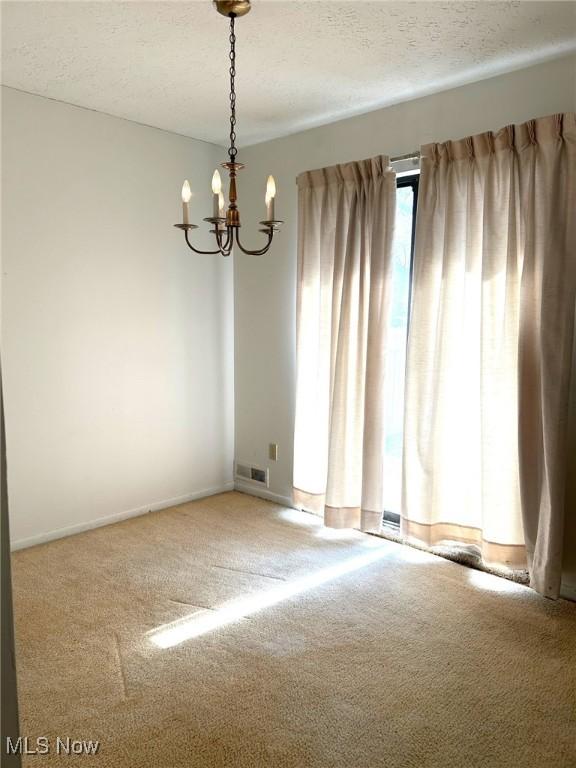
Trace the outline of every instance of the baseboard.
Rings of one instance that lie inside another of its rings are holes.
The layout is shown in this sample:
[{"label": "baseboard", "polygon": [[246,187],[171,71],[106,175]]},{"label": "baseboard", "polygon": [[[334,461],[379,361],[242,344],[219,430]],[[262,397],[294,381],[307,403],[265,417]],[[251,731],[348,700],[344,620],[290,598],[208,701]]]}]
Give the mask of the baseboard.
[{"label": "baseboard", "polygon": [[560,590],[560,597],[572,601],[576,601],[576,585],[563,583]]},{"label": "baseboard", "polygon": [[268,500],[289,508],[294,508],[294,506],[291,498],[271,492],[267,489],[260,488],[248,482],[243,482],[236,479],[234,486],[235,490],[250,495]]},{"label": "baseboard", "polygon": [[11,550],[15,551],[79,533],[118,522],[123,520],[175,506],[202,498],[234,490],[234,482],[229,482],[219,486],[205,489],[169,499],[149,504],[133,509],[93,520],[61,528],[35,536],[29,537],[11,542]]}]

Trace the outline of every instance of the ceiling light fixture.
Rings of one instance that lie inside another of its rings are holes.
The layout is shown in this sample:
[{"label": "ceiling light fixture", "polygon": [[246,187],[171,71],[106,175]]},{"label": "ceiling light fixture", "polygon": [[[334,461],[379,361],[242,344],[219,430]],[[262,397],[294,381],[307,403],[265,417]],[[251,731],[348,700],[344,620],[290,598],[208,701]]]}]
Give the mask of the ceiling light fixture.
[{"label": "ceiling light fixture", "polygon": [[219,170],[215,170],[212,180],[213,206],[212,216],[204,219],[215,227],[211,231],[215,236],[217,249],[209,251],[198,250],[189,241],[189,231],[198,227],[189,222],[189,203],[192,194],[188,179],[183,183],[182,191],[183,223],[173,225],[184,231],[187,245],[196,253],[230,255],[235,241],[242,252],[252,255],[261,255],[267,252],[272,242],[274,233],[282,222],[274,219],[274,200],[276,193],[276,186],[273,176],[268,176],[265,195],[266,211],[266,219],[260,222],[261,232],[267,235],[267,241],[263,248],[252,250],[244,248],[239,238],[240,214],[237,204],[236,174],[244,166],[236,160],[237,155],[236,140],[236,98],[235,87],[236,65],[236,52],[235,19],[251,11],[250,0],[214,0],[214,5],[217,11],[230,19],[230,70],[230,145],[228,151],[229,160],[221,165],[229,172],[228,210],[224,211],[225,204]]}]

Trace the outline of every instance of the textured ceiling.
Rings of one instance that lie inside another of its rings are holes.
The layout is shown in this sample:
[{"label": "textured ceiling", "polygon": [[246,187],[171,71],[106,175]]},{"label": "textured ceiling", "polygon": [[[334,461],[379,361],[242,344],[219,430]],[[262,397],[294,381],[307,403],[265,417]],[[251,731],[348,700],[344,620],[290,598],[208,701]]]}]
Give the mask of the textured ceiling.
[{"label": "textured ceiling", "polygon": [[[239,144],[248,144],[491,76],[576,51],[576,2],[343,2],[254,0],[251,14],[237,21]],[[209,0],[70,2],[17,0],[2,3],[2,80],[5,85],[224,145],[227,139],[228,41],[227,20],[215,13]]]}]

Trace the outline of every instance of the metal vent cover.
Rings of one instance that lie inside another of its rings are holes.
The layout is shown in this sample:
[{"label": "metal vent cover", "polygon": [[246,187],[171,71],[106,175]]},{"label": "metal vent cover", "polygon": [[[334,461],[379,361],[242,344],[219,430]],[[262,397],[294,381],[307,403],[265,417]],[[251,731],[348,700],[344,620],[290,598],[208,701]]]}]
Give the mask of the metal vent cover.
[{"label": "metal vent cover", "polygon": [[260,485],[266,487],[269,485],[269,476],[268,469],[246,464],[242,464],[236,461],[235,468],[235,476],[240,480]]}]

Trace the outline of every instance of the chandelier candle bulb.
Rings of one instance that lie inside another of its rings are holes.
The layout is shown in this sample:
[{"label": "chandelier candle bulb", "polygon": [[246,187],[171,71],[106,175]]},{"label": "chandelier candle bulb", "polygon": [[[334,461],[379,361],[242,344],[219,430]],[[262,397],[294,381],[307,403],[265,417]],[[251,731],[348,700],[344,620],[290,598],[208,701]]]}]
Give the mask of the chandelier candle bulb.
[{"label": "chandelier candle bulb", "polygon": [[218,170],[215,170],[212,179],[213,205],[213,218],[219,218],[220,200],[221,191],[222,187],[221,178]]},{"label": "chandelier candle bulb", "polygon": [[184,225],[189,225],[189,202],[191,198],[191,190],[190,185],[188,180],[185,180],[182,187],[182,198],[183,220]]},{"label": "chandelier candle bulb", "polygon": [[267,180],[266,193],[265,200],[267,208],[267,221],[274,221],[274,200],[276,192],[276,187],[274,178],[271,174]]}]

